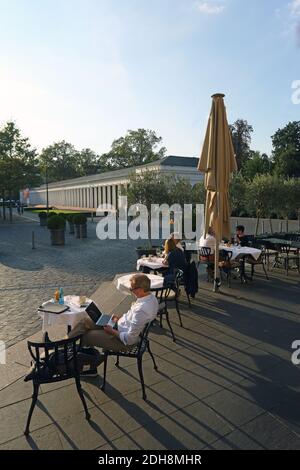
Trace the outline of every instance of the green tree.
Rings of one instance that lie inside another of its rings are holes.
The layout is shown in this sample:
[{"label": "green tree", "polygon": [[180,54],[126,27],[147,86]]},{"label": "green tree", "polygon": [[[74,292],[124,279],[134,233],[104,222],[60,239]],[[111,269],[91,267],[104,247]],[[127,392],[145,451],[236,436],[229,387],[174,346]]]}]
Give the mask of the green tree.
[{"label": "green tree", "polygon": [[195,184],[192,189],[193,198],[192,201],[195,204],[205,204],[206,195],[206,191],[204,186],[204,182],[202,181]]},{"label": "green tree", "polygon": [[246,198],[247,190],[247,183],[241,172],[233,174],[230,184],[229,192],[230,198],[231,213],[235,216],[244,216],[247,211],[246,203],[247,197]]},{"label": "green tree", "polygon": [[286,230],[288,233],[288,219],[293,218],[299,217],[300,205],[300,178],[288,178],[282,182],[282,198],[280,203],[278,207],[278,215],[286,219]]},{"label": "green tree", "polygon": [[254,213],[256,213],[257,221],[255,234],[257,234],[259,219],[263,217],[269,218],[271,233],[273,233],[273,229],[271,221],[272,216],[279,213],[282,202],[285,197],[283,182],[275,175],[257,175],[253,180],[247,183],[247,197],[249,209]]},{"label": "green tree", "polygon": [[43,149],[39,157],[41,170],[45,175],[47,169],[48,181],[59,181],[80,176],[77,166],[77,157],[78,153],[75,149],[73,145],[64,141],[60,141]]},{"label": "green tree", "polygon": [[170,204],[180,204],[183,210],[184,208],[184,204],[193,204],[194,198],[193,188],[190,182],[187,178],[181,177],[176,176],[168,180],[169,198]]},{"label": "green tree", "polygon": [[246,179],[252,179],[258,174],[267,174],[271,172],[271,162],[266,154],[262,154],[257,151],[250,151],[250,157],[244,164],[242,169],[242,173]]},{"label": "green tree", "polygon": [[158,148],[162,141],[162,138],[157,136],[155,132],[151,130],[140,129],[136,130],[129,130],[125,136],[126,137],[121,137],[112,143],[111,150],[107,153],[102,155],[102,159],[106,167],[110,169],[118,169],[141,165],[160,159],[165,155],[166,150],[164,147]]},{"label": "green tree", "polygon": [[126,189],[124,187],[122,194],[127,196],[128,206],[129,207],[135,204],[142,204],[147,207],[148,215],[148,224],[149,246],[151,246],[151,229],[150,231],[151,223],[151,204],[164,204],[162,203],[171,204],[169,186],[170,188],[170,177],[163,176],[160,172],[150,171],[144,171],[138,174],[134,173],[130,175],[129,184]]},{"label": "green tree", "polygon": [[231,133],[233,145],[236,157],[237,165],[239,171],[250,157],[251,134],[253,131],[253,127],[248,124],[247,120],[239,119],[229,126]]},{"label": "green tree", "polygon": [[274,163],[274,172],[279,175],[286,177],[300,177],[300,121],[291,121],[284,128],[278,129],[272,137],[273,150],[272,155]]},{"label": "green tree", "polygon": [[98,155],[90,149],[86,148],[76,153],[75,157],[76,157],[75,161],[77,176],[83,176],[95,174],[105,170],[106,168]]},{"label": "green tree", "polygon": [[[0,131],[0,188],[3,199],[8,196],[11,200],[13,197],[18,198],[19,190],[25,187],[30,187],[38,184],[40,180],[36,150],[30,147],[29,139],[22,136],[19,128],[17,128],[14,122],[8,121]],[[10,209],[10,216],[12,219],[12,213]]]}]

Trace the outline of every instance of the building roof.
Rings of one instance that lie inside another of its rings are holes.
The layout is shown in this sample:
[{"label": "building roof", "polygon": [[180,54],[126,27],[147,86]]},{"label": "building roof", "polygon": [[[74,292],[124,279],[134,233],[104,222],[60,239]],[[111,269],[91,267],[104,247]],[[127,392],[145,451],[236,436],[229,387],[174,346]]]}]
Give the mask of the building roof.
[{"label": "building roof", "polygon": [[159,163],[163,166],[177,166],[186,167],[197,168],[199,159],[194,157],[190,157],[176,156],[171,155],[163,158]]},{"label": "building roof", "polygon": [[[130,175],[136,168],[151,167],[157,165],[164,167],[165,166],[178,167],[195,168],[196,170],[198,163],[198,158],[190,157],[178,156],[174,156],[170,155],[163,158],[140,166],[124,168],[124,169],[108,171],[92,175],[79,177],[71,179],[54,182],[48,184],[49,188],[54,187],[71,186],[75,184],[89,184],[95,182],[108,180],[113,179],[117,179],[120,177],[125,177]],[[44,188],[46,186],[41,184],[40,188]]]}]

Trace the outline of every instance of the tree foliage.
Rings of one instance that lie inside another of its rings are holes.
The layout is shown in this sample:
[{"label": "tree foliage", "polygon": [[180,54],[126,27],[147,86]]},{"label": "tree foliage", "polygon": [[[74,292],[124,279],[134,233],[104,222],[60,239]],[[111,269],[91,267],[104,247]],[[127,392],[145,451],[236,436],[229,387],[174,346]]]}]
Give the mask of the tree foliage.
[{"label": "tree foliage", "polygon": [[17,197],[20,189],[29,186],[33,186],[40,183],[40,179],[37,156],[36,150],[32,148],[29,142],[29,139],[22,136],[20,131],[17,127],[14,122],[7,122],[4,127],[0,130],[0,188],[4,196]]},{"label": "tree foliage", "polygon": [[129,130],[125,136],[118,139],[112,143],[111,150],[107,153],[102,155],[104,165],[109,169],[117,169],[141,165],[155,161],[160,159],[164,156],[166,151],[165,147],[158,148],[162,142],[162,138],[157,136],[155,132],[151,130],[139,129],[137,130]]},{"label": "tree foliage", "polygon": [[236,157],[237,165],[239,171],[250,157],[251,134],[253,131],[253,127],[248,124],[247,120],[239,119],[229,126],[231,133],[233,145]]},{"label": "tree foliage", "polygon": [[289,122],[284,128],[277,130],[275,134],[271,137],[273,146],[273,153],[272,153],[274,164],[274,170],[276,174],[286,177],[300,177],[300,121]]}]

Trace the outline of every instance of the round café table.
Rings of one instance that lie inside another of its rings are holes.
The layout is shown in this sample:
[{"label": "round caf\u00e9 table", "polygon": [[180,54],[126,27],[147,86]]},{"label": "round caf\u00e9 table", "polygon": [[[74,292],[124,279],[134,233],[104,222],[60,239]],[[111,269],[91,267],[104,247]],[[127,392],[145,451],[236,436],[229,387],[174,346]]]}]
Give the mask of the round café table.
[{"label": "round caf\u00e9 table", "polygon": [[[80,307],[79,300],[79,296],[73,295],[68,295],[64,297],[64,305],[69,307],[69,309],[62,313],[58,314],[51,313],[38,311],[43,321],[42,328],[43,331],[46,331],[49,327],[57,325],[66,325],[69,332],[81,319],[86,318],[87,314],[85,311],[85,307]],[[90,299],[86,299],[86,307],[92,300]],[[50,301],[44,302],[46,303]]]},{"label": "round caf\u00e9 table", "polygon": [[[127,295],[130,295],[131,293],[130,289],[131,287],[130,283],[130,279],[133,274],[137,274],[135,271],[134,273],[130,273],[119,277],[114,281],[117,289],[123,293]],[[151,283],[151,289],[159,289],[163,287],[164,279],[163,277],[157,275],[151,274],[146,274],[149,279],[150,279]]]}]

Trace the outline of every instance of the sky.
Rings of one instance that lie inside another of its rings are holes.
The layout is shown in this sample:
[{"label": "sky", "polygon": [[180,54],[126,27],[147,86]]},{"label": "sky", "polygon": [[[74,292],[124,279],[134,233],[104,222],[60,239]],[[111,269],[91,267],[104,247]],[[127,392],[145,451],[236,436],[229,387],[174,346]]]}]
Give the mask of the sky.
[{"label": "sky", "polygon": [[109,151],[112,141],[126,134],[127,130],[140,128],[153,129],[162,139],[169,155],[199,156],[211,105],[211,94],[218,92],[224,92],[228,119],[230,123],[240,118],[245,119],[253,126],[252,149],[271,154],[271,136],[289,121],[300,119],[300,104],[292,103],[293,85],[300,88],[300,0],[111,0],[0,0],[0,84],[0,127],[8,120],[13,120],[38,151],[54,142],[65,140],[73,144],[77,149],[90,148],[99,154]]}]

